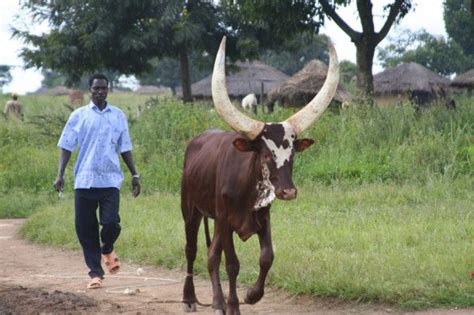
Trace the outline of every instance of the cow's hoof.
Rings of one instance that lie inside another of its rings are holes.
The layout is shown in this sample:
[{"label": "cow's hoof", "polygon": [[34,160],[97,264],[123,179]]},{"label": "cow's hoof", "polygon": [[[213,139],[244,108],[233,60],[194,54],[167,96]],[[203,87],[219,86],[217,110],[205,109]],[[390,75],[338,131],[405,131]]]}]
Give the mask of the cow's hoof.
[{"label": "cow's hoof", "polygon": [[183,307],[184,312],[188,313],[189,312],[196,312],[197,310],[196,303],[185,303],[184,302]]},{"label": "cow's hoof", "polygon": [[214,311],[214,315],[224,315],[226,314],[224,310],[222,309],[217,309],[215,310]]},{"label": "cow's hoof", "polygon": [[245,301],[245,303],[253,305],[254,304],[261,300],[264,294],[264,291],[258,291],[252,288],[250,288],[249,290],[248,288],[247,294],[244,301]]}]

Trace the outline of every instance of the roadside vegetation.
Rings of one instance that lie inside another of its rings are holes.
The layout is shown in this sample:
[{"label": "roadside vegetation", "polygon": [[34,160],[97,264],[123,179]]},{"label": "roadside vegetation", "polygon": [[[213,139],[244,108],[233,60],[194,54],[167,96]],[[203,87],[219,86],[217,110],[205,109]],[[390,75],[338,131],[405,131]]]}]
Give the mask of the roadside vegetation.
[{"label": "roadside vegetation", "polygon": [[[474,269],[474,196],[473,191],[474,127],[474,108],[472,99],[459,97],[457,111],[435,106],[417,112],[408,104],[386,108],[355,106],[344,111],[329,109],[319,122],[304,135],[317,141],[311,148],[297,156],[293,178],[299,190],[298,199],[290,202],[276,201],[272,208],[272,227],[276,259],[269,275],[268,284],[295,292],[366,302],[383,302],[408,310],[442,307],[474,307],[474,282],[468,274]],[[180,180],[185,146],[192,137],[209,128],[228,129],[208,103],[185,104],[170,98],[154,98],[118,93],[110,95],[109,101],[121,107],[129,116],[137,166],[142,177],[143,195],[136,199],[131,198],[129,173],[122,189],[121,217],[123,224],[123,233],[117,244],[120,255],[135,262],[163,265],[169,268],[183,268],[185,263],[184,250],[184,234],[179,201]],[[29,96],[21,98],[26,110],[25,122],[21,123],[0,120],[0,217],[29,217],[21,233],[33,241],[69,248],[79,249],[73,226],[73,161],[68,165],[64,198],[59,199],[52,186],[56,173],[59,151],[56,147],[57,138],[70,111],[61,97]],[[253,284],[258,273],[259,246],[256,236],[244,243],[236,238],[236,246],[241,265],[239,281],[245,284]],[[196,271],[207,278],[205,241],[201,233]],[[291,114],[292,110],[278,108],[272,115],[256,114],[263,121],[282,121]]]}]

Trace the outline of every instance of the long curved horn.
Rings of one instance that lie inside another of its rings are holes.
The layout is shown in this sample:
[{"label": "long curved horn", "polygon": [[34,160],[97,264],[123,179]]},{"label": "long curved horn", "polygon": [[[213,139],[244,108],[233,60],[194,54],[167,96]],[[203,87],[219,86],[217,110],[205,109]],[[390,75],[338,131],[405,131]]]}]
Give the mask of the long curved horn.
[{"label": "long curved horn", "polygon": [[229,98],[226,85],[225,66],[225,49],[226,37],[224,36],[222,40],[216,57],[212,77],[212,96],[216,111],[218,112],[221,117],[233,130],[250,140],[254,140],[264,128],[264,123],[253,119],[243,114],[233,106]]},{"label": "long curved horn", "polygon": [[329,105],[336,92],[339,79],[339,66],[335,49],[330,39],[327,37],[327,44],[330,58],[328,71],[325,82],[321,89],[315,97],[303,108],[286,120],[285,122],[291,125],[291,126],[297,135],[301,134],[306,129],[318,119]]}]

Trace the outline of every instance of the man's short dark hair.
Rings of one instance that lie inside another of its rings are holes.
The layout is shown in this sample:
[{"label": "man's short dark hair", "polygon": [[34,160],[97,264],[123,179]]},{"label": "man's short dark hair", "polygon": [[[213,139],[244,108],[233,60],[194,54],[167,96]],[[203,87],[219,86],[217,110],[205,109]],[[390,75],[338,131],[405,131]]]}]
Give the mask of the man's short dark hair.
[{"label": "man's short dark hair", "polygon": [[92,75],[91,75],[89,79],[89,88],[92,87],[93,81],[96,79],[102,79],[107,81],[107,86],[109,82],[109,81],[107,77],[103,74],[101,73],[97,73]]}]

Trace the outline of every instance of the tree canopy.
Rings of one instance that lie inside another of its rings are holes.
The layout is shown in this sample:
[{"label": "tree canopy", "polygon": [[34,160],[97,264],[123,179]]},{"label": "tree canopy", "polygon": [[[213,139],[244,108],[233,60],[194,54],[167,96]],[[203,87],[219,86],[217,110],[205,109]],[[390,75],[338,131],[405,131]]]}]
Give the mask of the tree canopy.
[{"label": "tree canopy", "polygon": [[376,32],[374,22],[373,1],[369,0],[355,0],[362,28],[361,32],[357,31],[346,23],[339,15],[336,10],[338,6],[348,6],[353,0],[335,0],[331,1],[325,0],[318,0],[321,6],[321,10],[330,18],[349,36],[356,46],[357,50],[356,57],[358,69],[357,80],[357,84],[362,91],[369,95],[373,95],[373,76],[372,69],[375,52],[375,48],[386,36],[394,23],[399,21],[409,12],[412,7],[412,0],[395,0],[386,4],[383,11],[388,12],[384,23],[381,29]]},{"label": "tree canopy", "polygon": [[328,63],[328,56],[326,46],[326,40],[321,36],[317,35],[312,32],[303,32],[294,36],[281,44],[278,48],[270,49],[261,49],[259,53],[259,60],[291,76],[301,69],[312,59],[318,59]]},{"label": "tree canopy", "polygon": [[462,50],[465,57],[463,69],[460,69],[460,73],[474,68],[474,40],[473,42],[474,34],[474,1],[464,0],[445,0],[443,4],[444,6],[444,19],[447,32],[450,39],[456,43]]},{"label": "tree canopy", "polygon": [[0,65],[0,88],[7,84],[12,80],[12,76],[10,71],[11,67],[7,65]]},{"label": "tree canopy", "polygon": [[14,35],[22,39],[33,48],[24,48],[21,54],[28,67],[41,67],[55,71],[67,76],[69,86],[79,81],[82,74],[97,71],[117,71],[122,74],[140,74],[152,71],[155,61],[166,57],[178,60],[184,101],[191,100],[189,55],[193,53],[214,55],[223,35],[227,36],[227,53],[232,58],[255,57],[259,49],[266,47],[274,47],[281,41],[302,30],[314,30],[318,24],[313,18],[315,14],[314,0],[298,1],[262,1],[256,2],[248,0],[224,1],[217,2],[204,0],[153,0],[131,1],[95,0],[64,0],[60,1],[23,1],[23,9],[32,13],[36,21],[48,21],[51,29],[47,34],[36,35],[28,30],[14,29]]},{"label": "tree canopy", "polygon": [[[138,75],[137,78],[141,85],[161,85],[172,88],[173,93],[176,93],[176,88],[180,86],[181,80],[181,73],[175,70],[180,68],[179,60],[177,58],[165,57],[160,59],[157,58],[151,61],[153,68],[152,70]],[[189,69],[190,73],[190,79],[192,83],[200,80],[207,76],[211,73],[213,65],[213,58],[210,54],[203,55],[196,52],[190,53],[190,65]]]},{"label": "tree canopy", "polygon": [[472,66],[472,61],[470,57],[465,55],[461,46],[455,40],[434,36],[423,30],[415,33],[405,30],[390,40],[390,44],[382,48],[378,52],[378,56],[384,67],[390,67],[407,62],[416,62],[442,75],[450,75],[454,73],[461,73],[469,70]]},{"label": "tree canopy", "polygon": [[47,20],[50,24],[51,30],[48,34],[36,35],[28,31],[16,29],[13,33],[35,48],[24,48],[21,54],[29,67],[41,67],[54,70],[67,76],[69,86],[78,81],[84,73],[98,71],[117,71],[123,74],[139,74],[151,69],[152,65],[150,61],[154,58],[162,58],[167,56],[178,57],[181,62],[181,71],[187,72],[187,52],[200,49],[204,50],[208,47],[216,47],[219,40],[226,32],[222,25],[218,23],[218,12],[213,2],[203,1],[182,1],[160,0],[126,1],[117,2],[112,0],[66,0],[62,1],[24,2],[23,8],[33,13],[35,19],[39,21]]},{"label": "tree canopy", "polygon": [[462,73],[474,68],[474,31],[474,19],[471,13],[471,7],[470,0],[445,0],[443,4],[446,30],[448,34],[448,38],[434,36],[423,30],[423,31],[412,33],[407,30],[390,39],[390,44],[379,51],[379,57],[383,62],[383,66],[393,66],[403,62],[413,61],[423,65],[434,71],[444,75],[450,75],[456,73]]},{"label": "tree canopy", "polygon": [[[393,24],[400,20],[411,8],[412,0],[394,0],[385,5],[386,19],[382,29],[375,31],[372,1],[355,0],[362,26],[362,32],[355,31],[336,12],[336,7],[348,5],[352,0],[255,1],[249,0],[223,0],[219,1],[197,0],[146,0],[138,1],[90,0],[64,0],[60,1],[23,1],[23,8],[32,13],[36,21],[48,21],[51,31],[46,34],[37,35],[27,30],[15,29],[14,35],[24,40],[31,48],[23,48],[21,55],[28,66],[52,70],[66,76],[68,86],[78,82],[83,74],[98,71],[113,71],[123,74],[145,75],[157,70],[161,61],[161,70],[173,71],[170,61],[175,59],[179,64],[179,76],[183,91],[183,100],[188,101],[192,100],[191,85],[191,63],[203,59],[195,56],[213,56],[223,35],[227,36],[227,55],[232,59],[255,58],[266,49],[277,49],[292,42],[302,32],[317,33],[324,14],[335,21],[348,35],[357,47],[358,85],[368,94],[373,90],[372,67],[376,46],[388,33]],[[299,57],[303,62],[307,55],[316,55],[317,44]],[[276,59],[289,56],[274,54],[271,58]]]},{"label": "tree canopy", "polygon": [[446,30],[450,38],[458,43],[462,48],[465,54],[468,55],[474,56],[474,18],[471,12],[471,0],[445,0],[443,4],[444,8],[444,18]]}]

